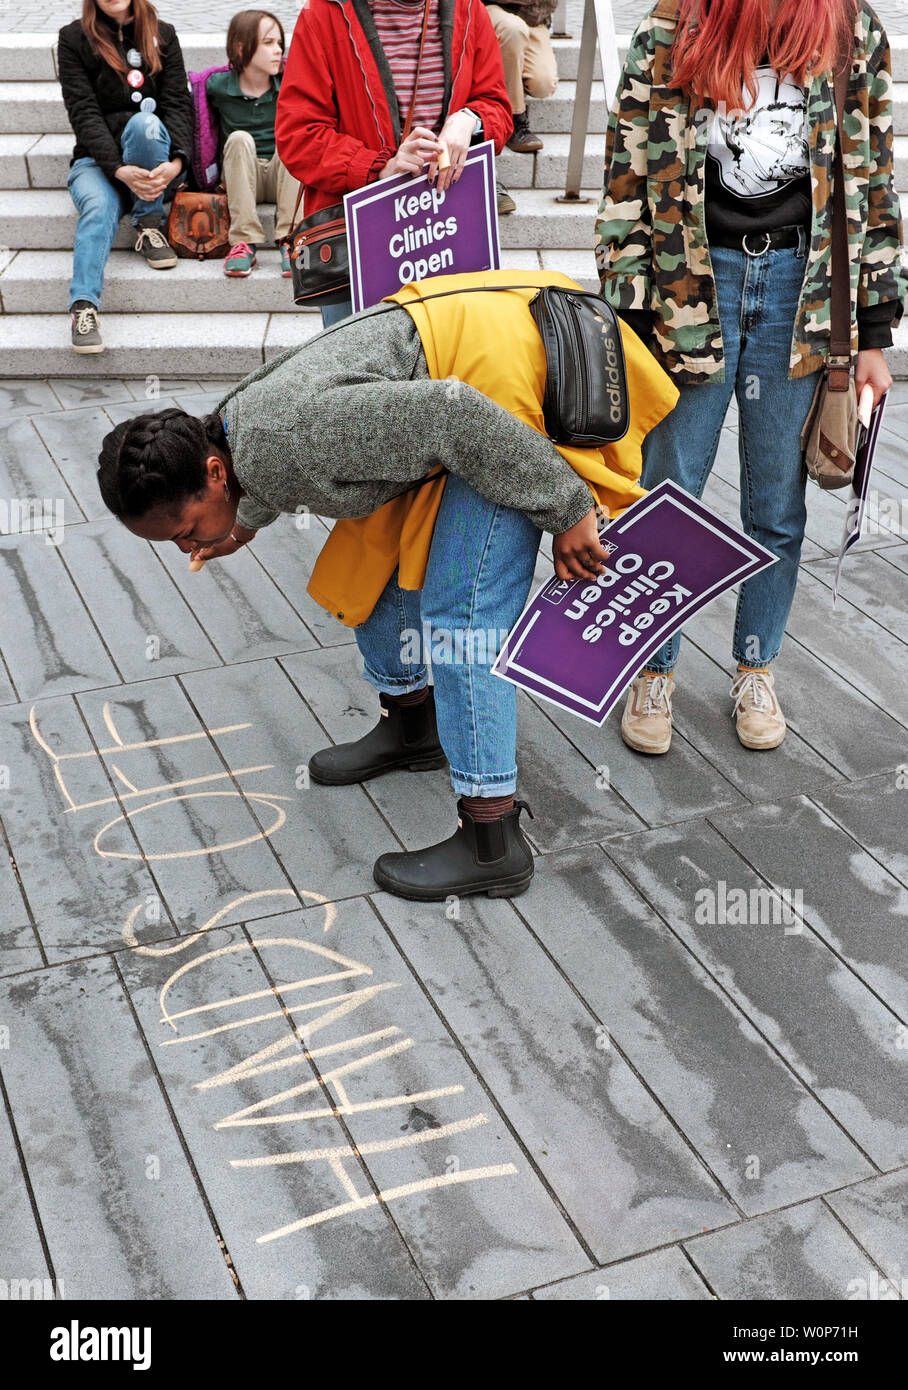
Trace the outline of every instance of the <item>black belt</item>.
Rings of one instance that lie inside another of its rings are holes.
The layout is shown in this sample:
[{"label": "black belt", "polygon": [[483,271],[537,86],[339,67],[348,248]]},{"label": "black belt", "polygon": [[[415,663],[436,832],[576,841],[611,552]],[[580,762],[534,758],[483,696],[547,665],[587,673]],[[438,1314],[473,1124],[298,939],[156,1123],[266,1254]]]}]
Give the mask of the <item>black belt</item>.
[{"label": "black belt", "polygon": [[744,251],[753,256],[759,256],[771,249],[799,246],[803,228],[797,225],[792,225],[771,230],[749,231],[743,234],[723,234],[710,238],[711,244]]}]

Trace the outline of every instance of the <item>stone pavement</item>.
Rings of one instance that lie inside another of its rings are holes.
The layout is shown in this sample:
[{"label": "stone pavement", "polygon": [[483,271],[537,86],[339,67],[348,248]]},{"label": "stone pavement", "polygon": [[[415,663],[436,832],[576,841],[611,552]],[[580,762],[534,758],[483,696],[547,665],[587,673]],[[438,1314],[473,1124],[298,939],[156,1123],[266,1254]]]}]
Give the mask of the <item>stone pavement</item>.
[{"label": "stone pavement", "polygon": [[[904,971],[908,870],[908,642],[908,385],[893,388],[868,534],[850,558],[837,612],[830,589],[845,503],[812,487],[802,578],[777,676],[792,732],[777,752],[751,754],[736,744],[728,701],[732,599],[726,596],[691,622],[679,672],[676,742],[666,758],[648,761],[624,748],[613,715],[602,731],[521,698],[521,792],[533,806],[537,878],[520,899],[418,907],[375,891],[370,865],[382,850],[423,845],[452,829],[445,773],[394,774],[357,788],[309,787],[305,763],[319,745],[360,735],[375,717],[350,636],[307,597],[304,586],[325,531],[285,516],[239,555],[192,575],[177,548],[140,543],[106,513],[96,490],[95,451],[112,422],[174,401],[199,412],[218,399],[212,383],[168,382],[148,401],[145,381],[8,382],[0,391],[0,499],[46,499],[59,542],[0,529],[0,648],[0,1280],[49,1279],[69,1298],[248,1299],[845,1299],[891,1297],[908,1288],[908,982]],[[729,419],[707,497],[724,516],[737,509],[735,421]],[[769,885],[794,906],[781,917],[769,907]]]}]

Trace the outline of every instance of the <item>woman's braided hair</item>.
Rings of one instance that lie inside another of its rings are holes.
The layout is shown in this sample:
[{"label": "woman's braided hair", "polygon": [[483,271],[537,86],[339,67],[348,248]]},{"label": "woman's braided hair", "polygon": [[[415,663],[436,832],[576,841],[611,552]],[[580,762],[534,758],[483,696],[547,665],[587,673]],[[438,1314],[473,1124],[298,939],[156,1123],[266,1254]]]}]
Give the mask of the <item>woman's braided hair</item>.
[{"label": "woman's braided hair", "polygon": [[176,407],[153,413],[143,414],[118,424],[102,441],[97,476],[102,499],[110,511],[122,521],[137,520],[158,509],[177,515],[185,502],[205,488],[207,480],[205,461],[213,446],[229,458],[229,448],[220,415],[212,414],[199,418]]}]

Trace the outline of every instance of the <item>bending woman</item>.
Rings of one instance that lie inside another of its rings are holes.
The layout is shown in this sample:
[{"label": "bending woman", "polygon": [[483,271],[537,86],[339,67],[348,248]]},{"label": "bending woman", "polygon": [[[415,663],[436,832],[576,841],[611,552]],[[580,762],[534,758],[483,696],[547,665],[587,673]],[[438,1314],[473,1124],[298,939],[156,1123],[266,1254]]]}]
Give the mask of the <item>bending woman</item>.
[{"label": "bending woman", "polygon": [[[617,514],[639,497],[640,439],[677,398],[671,383],[630,331],[625,336],[632,428],[622,443],[602,449],[555,447],[543,433],[544,350],[527,305],[533,291],[457,294],[419,304],[420,293],[510,282],[510,271],[429,279],[397,292],[396,307],[376,305],[278,357],[239,383],[204,421],[172,409],[119,424],[103,441],[98,478],[104,503],[133,533],[150,541],[171,541],[200,560],[233,553],[282,512],[306,510],[337,518],[308,587],[315,598],[355,631],[367,681],[378,691],[382,717],[365,738],[316,753],[308,762],[311,780],[332,785],[352,784],[397,768],[416,770],[448,764],[458,803],[458,829],[450,838],[419,852],[384,854],[375,865],[375,881],[394,894],[428,901],[477,892],[509,897],[526,889],[533,874],[532,854],[518,823],[515,688],[489,672],[503,638],[521,612],[531,586],[541,530],[553,532],[555,568],[562,579],[600,573],[606,556],[597,539],[595,502]],[[574,284],[558,273],[520,273],[530,284]],[[429,687],[424,642],[431,653],[435,687]]]},{"label": "bending woman", "polygon": [[[832,71],[849,63],[843,139],[855,384],[872,386],[875,405],[891,383],[882,349],[891,344],[891,329],[902,313],[907,278],[898,261],[902,227],[893,177],[892,88],[887,37],[869,4],[843,0],[659,0],[634,35],[609,122],[604,193],[597,230],[602,293],[639,333],[681,389],[679,405],[645,441],[643,483],[649,488],[668,477],[699,497],[712,467],[732,393],[738,400],[742,522],[746,531],[776,554],[779,562],[740,585],[732,644],[737,670],[731,690],[738,738],[749,749],[774,749],[787,733],[772,675],[794,596],[806,519],[805,482],[800,436],[829,349],[831,186],[836,123]],[[621,727],[624,741],[641,752],[665,753],[671,740],[671,699],[681,634],[675,634],[631,685]]]}]

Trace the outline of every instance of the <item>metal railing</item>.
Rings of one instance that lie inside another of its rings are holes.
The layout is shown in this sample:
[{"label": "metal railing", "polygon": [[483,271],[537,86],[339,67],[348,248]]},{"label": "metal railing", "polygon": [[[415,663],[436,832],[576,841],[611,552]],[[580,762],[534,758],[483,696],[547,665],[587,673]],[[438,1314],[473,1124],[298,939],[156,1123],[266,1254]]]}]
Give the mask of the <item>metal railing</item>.
[{"label": "metal railing", "polygon": [[[597,49],[600,55],[606,105],[610,105],[618,86],[620,67],[613,9],[611,0],[585,0],[565,189],[558,201],[581,202],[590,200],[581,198],[580,193],[585,146]],[[552,25],[557,31],[559,22],[563,25],[566,15],[566,0],[561,0]]]}]

